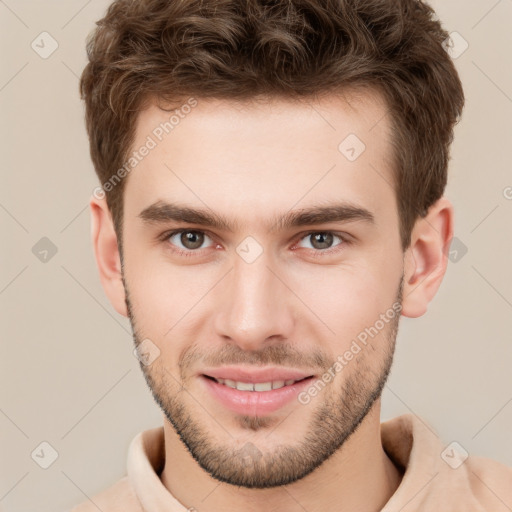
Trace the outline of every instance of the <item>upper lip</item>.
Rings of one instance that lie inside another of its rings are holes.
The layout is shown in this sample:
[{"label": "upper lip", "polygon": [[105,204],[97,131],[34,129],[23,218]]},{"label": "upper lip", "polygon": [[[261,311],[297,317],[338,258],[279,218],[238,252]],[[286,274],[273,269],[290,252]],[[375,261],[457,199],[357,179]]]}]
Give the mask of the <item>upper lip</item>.
[{"label": "upper lip", "polygon": [[258,368],[252,368],[237,366],[228,366],[206,369],[200,373],[218,379],[229,379],[237,382],[258,383],[277,381],[298,380],[314,376],[299,370],[276,367]]}]

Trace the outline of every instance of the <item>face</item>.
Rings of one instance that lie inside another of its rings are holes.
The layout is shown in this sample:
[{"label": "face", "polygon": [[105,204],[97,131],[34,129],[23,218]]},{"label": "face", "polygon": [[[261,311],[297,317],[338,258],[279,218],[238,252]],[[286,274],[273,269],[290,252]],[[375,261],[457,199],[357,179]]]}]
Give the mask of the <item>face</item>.
[{"label": "face", "polygon": [[128,177],[124,193],[123,276],[128,311],[137,347],[150,355],[149,364],[140,363],[149,387],[171,425],[200,466],[216,479],[239,486],[262,488],[288,484],[306,476],[341,447],[379,399],[392,363],[400,309],[404,267],[391,165],[390,125],[385,106],[376,95],[363,94],[299,103],[277,101],[256,104],[201,100],[166,134],[161,127],[171,115],[154,105],[140,114],[134,148],[140,148],[150,139],[156,143]]}]

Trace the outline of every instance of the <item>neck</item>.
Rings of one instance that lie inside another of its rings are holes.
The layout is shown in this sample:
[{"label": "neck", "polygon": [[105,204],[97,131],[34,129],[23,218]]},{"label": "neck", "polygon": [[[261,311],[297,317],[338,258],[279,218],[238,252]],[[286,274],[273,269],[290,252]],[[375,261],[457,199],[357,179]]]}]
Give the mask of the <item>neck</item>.
[{"label": "neck", "polygon": [[168,422],[164,422],[166,462],[161,477],[162,483],[175,498],[187,508],[212,512],[222,512],[226,510],[245,510],[249,512],[292,512],[336,510],[340,512],[370,511],[380,511],[396,490],[401,482],[402,474],[389,458],[382,447],[380,431],[380,400],[377,400],[372,409],[357,429],[346,441],[341,448],[314,471],[303,479],[288,485],[269,489],[253,489],[241,488],[215,480],[196,463]]}]

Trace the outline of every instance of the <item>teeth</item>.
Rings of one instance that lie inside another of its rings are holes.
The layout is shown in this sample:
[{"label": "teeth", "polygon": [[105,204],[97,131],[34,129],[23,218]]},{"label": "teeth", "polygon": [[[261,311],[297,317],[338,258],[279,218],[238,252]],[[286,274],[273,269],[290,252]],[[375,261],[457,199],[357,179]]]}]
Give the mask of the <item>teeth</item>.
[{"label": "teeth", "polygon": [[271,391],[272,389],[272,382],[268,382],[266,383],[255,383],[254,386],[254,391]]},{"label": "teeth", "polygon": [[246,391],[254,391],[254,384],[252,383],[237,382],[235,383],[236,389]]},{"label": "teeth", "polygon": [[292,379],[284,381],[274,381],[254,384],[254,383],[239,382],[228,379],[222,379],[218,378],[220,379],[216,379],[218,383],[223,384],[231,388],[240,390],[245,391],[269,391],[275,389],[279,389],[285,386],[288,386],[292,384],[297,381]]}]

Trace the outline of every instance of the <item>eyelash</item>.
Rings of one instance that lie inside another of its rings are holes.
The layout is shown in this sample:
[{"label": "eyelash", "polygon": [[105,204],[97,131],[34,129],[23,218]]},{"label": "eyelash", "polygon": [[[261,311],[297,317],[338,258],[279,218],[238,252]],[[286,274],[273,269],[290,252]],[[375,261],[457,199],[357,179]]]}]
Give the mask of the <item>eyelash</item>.
[{"label": "eyelash", "polygon": [[[351,245],[352,241],[347,235],[333,231],[323,230],[313,230],[305,233],[301,233],[296,243],[313,234],[331,234],[339,238],[342,241],[337,245],[328,249],[320,250],[311,249],[315,258],[321,257],[342,251],[347,246]],[[158,238],[162,242],[167,243],[169,239],[176,234],[189,232],[202,233],[214,240],[214,237],[209,234],[206,231],[193,229],[179,229],[164,233]],[[175,254],[186,257],[192,257],[201,251],[201,249],[191,250],[183,250],[173,245],[171,251]]]}]

